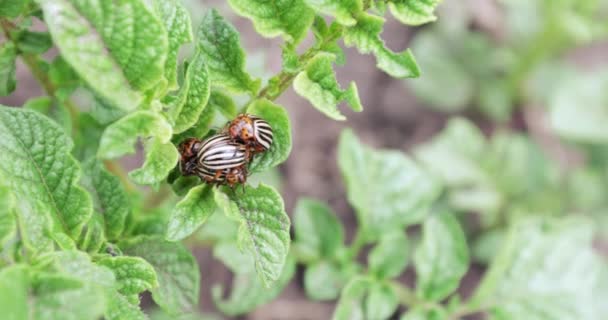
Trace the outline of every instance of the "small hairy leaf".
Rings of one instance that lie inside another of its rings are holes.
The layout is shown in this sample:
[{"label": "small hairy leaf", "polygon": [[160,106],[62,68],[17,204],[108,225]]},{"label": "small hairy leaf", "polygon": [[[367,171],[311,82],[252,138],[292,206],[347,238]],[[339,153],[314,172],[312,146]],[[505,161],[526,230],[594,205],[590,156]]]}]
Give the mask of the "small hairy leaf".
[{"label": "small hairy leaf", "polygon": [[111,320],[120,320],[124,319],[133,320],[146,320],[149,318],[141,310],[138,305],[134,304],[126,297],[119,293],[115,292],[110,295],[107,307],[104,313],[104,319]]},{"label": "small hairy leaf", "polygon": [[404,232],[400,230],[381,235],[379,242],[370,253],[368,256],[368,264],[370,271],[380,278],[391,278],[396,277],[403,272],[407,264],[409,256],[409,246],[407,238]]},{"label": "small hairy leaf", "polygon": [[356,25],[346,28],[344,34],[344,41],[347,46],[356,46],[360,52],[364,54],[371,53],[375,55],[377,62],[377,67],[394,77],[399,78],[404,78],[419,77],[420,71],[412,54],[409,49],[400,53],[396,53],[385,47],[383,40],[379,37],[382,31],[384,22],[383,18],[367,14],[362,14],[358,16]]},{"label": "small hairy leaf", "polygon": [[271,126],[273,130],[273,142],[269,150],[260,155],[257,155],[249,166],[250,172],[257,172],[264,171],[285,161],[288,157],[291,151],[292,146],[291,127],[290,121],[287,113],[284,108],[265,99],[261,100],[255,100],[247,110],[248,113],[256,115],[267,121]]},{"label": "small hairy leaf", "polygon": [[84,172],[83,183],[92,195],[95,210],[102,215],[105,226],[105,234],[110,240],[117,239],[122,233],[125,227],[125,222],[131,210],[131,204],[127,194],[118,178],[107,171],[101,162],[94,157],[84,163],[83,168]]},{"label": "small hairy leaf", "polygon": [[151,111],[146,111],[142,110],[130,114],[124,117],[107,127],[101,138],[98,155],[103,158],[115,158],[122,155],[135,152],[134,145],[139,137],[154,137],[158,138],[160,143],[164,144],[170,141],[172,134],[172,129],[170,125],[163,116]]},{"label": "small hairy leaf", "polygon": [[317,259],[322,257],[333,258],[339,248],[343,247],[344,243],[344,230],[342,225],[332,210],[326,204],[307,198],[301,198],[296,205],[294,212],[294,225],[297,250],[299,254],[304,256],[308,259]]},{"label": "small hairy leaf", "polygon": [[246,186],[244,192],[240,193],[225,194],[214,188],[215,201],[228,217],[240,223],[238,238],[239,246],[251,252],[255,262],[256,270],[264,286],[268,287],[280,277],[289,249],[290,240],[289,233],[290,221],[285,211],[283,201],[279,194],[271,187],[261,184],[256,188]]},{"label": "small hairy leaf", "polygon": [[155,137],[153,138],[145,144],[145,149],[146,159],[142,167],[129,172],[129,177],[135,182],[139,184],[152,185],[160,182],[165,179],[178,162],[179,157],[179,153],[175,146],[171,143],[162,143],[160,139]]},{"label": "small hairy leaf", "polygon": [[197,53],[188,66],[186,73],[185,80],[188,84],[188,91],[184,102],[180,109],[179,115],[175,119],[175,124],[173,128],[176,134],[186,130],[196,123],[207,104],[210,93],[210,87],[208,71],[202,54]]},{"label": "small hairy leaf", "polygon": [[143,91],[151,88],[159,82],[163,76],[165,60],[167,53],[167,34],[161,21],[143,0],[127,0],[116,3],[104,1],[100,2],[89,0],[38,0],[44,14],[44,19],[54,40],[64,58],[85,81],[101,95],[122,109],[131,110],[137,107],[141,100],[141,95],[136,91]]},{"label": "small hairy leaf", "polygon": [[224,293],[224,289],[221,284],[212,286],[212,297],[217,307],[224,313],[231,316],[245,314],[253,310],[257,307],[271,301],[278,296],[289,283],[295,273],[295,269],[296,265],[294,259],[288,258],[281,272],[280,276],[271,288],[267,288],[259,277],[252,268],[247,272],[236,273],[230,295],[227,299],[223,299]]},{"label": "small hairy leaf", "polygon": [[192,255],[181,243],[165,241],[162,237],[140,237],[118,244],[125,254],[141,257],[153,266],[158,278],[158,287],[151,290],[154,301],[166,311],[172,314],[176,314],[186,312],[191,312],[197,309],[199,297],[200,276],[199,269],[196,261]]},{"label": "small hairy leaf", "polygon": [[392,0],[387,3],[393,16],[403,23],[409,25],[419,25],[430,22],[435,21],[437,17],[432,13],[441,0]]},{"label": "small hairy leaf", "polygon": [[230,0],[229,3],[237,13],[252,20],[257,32],[266,37],[274,37],[280,35],[284,37],[286,41],[297,43],[301,41],[312,24],[314,17],[314,11],[307,6],[304,0],[273,0],[269,1],[251,0]]},{"label": "small hairy leaf", "polygon": [[104,258],[98,261],[97,264],[107,267],[113,272],[117,282],[117,288],[118,292],[124,295],[129,295],[138,294],[146,290],[149,290],[158,286],[157,277],[156,273],[152,265],[142,258],[136,257],[118,256],[120,257],[110,257]]},{"label": "small hairy leaf", "polygon": [[[18,109],[0,106],[0,170],[4,179],[20,202],[20,207],[27,207],[31,210],[41,210],[51,213],[55,225],[73,238],[78,236],[83,226],[92,214],[92,200],[85,190],[77,185],[80,174],[80,168],[70,153],[73,143],[55,123],[36,112],[23,109]],[[28,221],[25,211],[29,209],[20,210],[22,222]]]},{"label": "small hairy leaf", "polygon": [[338,103],[343,100],[347,100],[352,109],[357,112],[363,109],[359,99],[356,83],[352,82],[347,90],[342,90],[335,77],[332,67],[333,56],[329,54],[319,54],[309,63],[305,70],[298,74],[294,80],[294,88],[297,93],[309,100],[314,107],[329,117],[335,120],[345,120],[346,118],[341,114],[337,108]]},{"label": "small hairy leaf", "polygon": [[597,286],[602,270],[606,270],[606,265],[594,251],[592,247],[593,235],[593,227],[588,221],[577,218],[567,218],[560,221],[536,218],[527,218],[518,221],[511,227],[502,246],[470,302],[474,308],[489,301],[500,301],[500,304],[492,305],[489,313],[500,319],[529,319],[534,320],[557,319],[598,319],[605,315],[595,313],[600,310],[594,309],[594,297],[606,296],[608,289]]},{"label": "small hairy leaf", "polygon": [[461,279],[469,268],[469,254],[465,236],[457,220],[451,212],[430,215],[423,224],[423,237],[414,254],[414,261],[417,277],[417,293],[420,297],[437,301],[444,299],[458,287]]},{"label": "small hairy leaf", "polygon": [[164,75],[168,83],[168,89],[174,89],[177,87],[177,59],[180,47],[184,44],[193,41],[191,21],[189,13],[179,0],[155,0],[156,7],[164,23],[168,38],[168,49],[164,69]]},{"label": "small hairy leaf", "polygon": [[365,319],[364,300],[369,288],[373,285],[373,281],[367,277],[357,276],[352,278],[348,284],[343,289],[339,300],[333,315],[332,320],[338,320]]},{"label": "small hairy leaf", "polygon": [[401,152],[385,150],[374,150],[360,144],[351,130],[345,130],[340,137],[338,161],[347,189],[348,200],[356,210],[360,223],[369,229],[369,235],[373,238],[392,229],[396,229],[408,224],[416,223],[422,220],[426,215],[430,206],[439,194],[440,186],[435,179],[422,170]]},{"label": "small hairy leaf", "polygon": [[212,82],[216,85],[224,86],[228,89],[238,92],[250,92],[252,95],[257,93],[260,85],[260,80],[252,80],[250,76],[244,71],[245,61],[245,54],[240,44],[240,38],[236,29],[215,10],[210,10],[203,19],[198,30],[197,41],[197,47],[201,52],[205,58],[205,63],[207,64]]},{"label": "small hairy leaf", "polygon": [[322,13],[335,17],[338,22],[343,25],[350,26],[356,24],[355,15],[363,10],[362,0],[305,0],[306,3],[312,8]]},{"label": "small hairy leaf", "polygon": [[15,211],[15,200],[13,195],[9,187],[3,184],[2,180],[0,180],[0,248],[2,248],[5,241],[9,238],[14,235],[16,231]]},{"label": "small hairy leaf", "polygon": [[212,187],[205,185],[199,185],[189,190],[188,194],[176,205],[172,212],[167,229],[167,239],[171,241],[178,241],[190,235],[198,229],[216,209],[216,206],[213,194]]}]

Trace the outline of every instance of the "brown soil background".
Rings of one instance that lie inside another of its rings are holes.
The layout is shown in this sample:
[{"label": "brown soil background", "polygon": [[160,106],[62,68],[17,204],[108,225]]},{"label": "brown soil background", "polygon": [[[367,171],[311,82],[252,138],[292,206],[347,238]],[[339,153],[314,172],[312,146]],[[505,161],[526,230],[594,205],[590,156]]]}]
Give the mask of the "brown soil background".
[{"label": "brown soil background", "polygon": [[[432,111],[417,101],[406,85],[409,80],[394,79],[377,69],[374,57],[360,54],[353,49],[346,49],[346,65],[336,68],[339,81],[344,87],[351,81],[356,81],[365,111],[355,114],[345,106],[340,107],[348,121],[337,122],[324,116],[290,89],[278,99],[278,103],[286,107],[292,121],[293,137],[293,150],[288,160],[279,168],[284,179],[281,192],[285,200],[287,211],[290,215],[298,197],[312,197],[326,202],[335,210],[346,227],[348,240],[352,237],[356,224],[352,210],[345,199],[345,192],[336,162],[336,149],[339,133],[345,128],[352,128],[363,142],[374,147],[397,149],[407,152],[410,147],[429,139],[443,127],[449,116]],[[288,319],[292,320],[317,319],[330,319],[335,303],[314,302],[306,299],[302,286],[302,273],[300,269],[295,278],[277,299],[238,319]],[[193,10],[194,25],[203,15],[203,7],[215,7],[231,19],[240,32],[243,44],[249,54],[263,53],[265,73],[270,76],[281,69],[280,40],[260,38],[249,21],[231,14],[224,1],[203,1],[201,6],[196,0],[185,1]],[[220,283],[229,284],[231,276],[228,270],[212,256],[209,249],[195,247],[194,252],[197,257],[201,271],[201,311],[212,312],[216,310],[210,297],[210,289],[213,284]],[[483,0],[468,0],[462,2],[474,8],[477,26],[491,33],[500,33],[500,11],[493,1]],[[30,97],[41,95],[42,90],[20,61],[18,67],[18,89],[10,96],[0,98],[0,104],[19,106]],[[419,28],[406,27],[389,18],[382,36],[390,48],[396,51],[406,49],[411,38]],[[590,68],[608,62],[608,44],[594,46],[573,52],[569,57],[584,68]],[[472,291],[483,271],[483,267],[474,265],[462,282],[461,293],[467,296]],[[524,117],[534,117],[540,129],[539,139],[543,141],[542,114],[515,115],[514,126]],[[491,131],[491,125],[472,112],[464,115],[478,122],[484,130]],[[554,150],[561,162],[569,162],[569,154]],[[406,283],[413,284],[413,274],[410,269],[402,278]],[[306,47],[309,39],[301,46]]]}]

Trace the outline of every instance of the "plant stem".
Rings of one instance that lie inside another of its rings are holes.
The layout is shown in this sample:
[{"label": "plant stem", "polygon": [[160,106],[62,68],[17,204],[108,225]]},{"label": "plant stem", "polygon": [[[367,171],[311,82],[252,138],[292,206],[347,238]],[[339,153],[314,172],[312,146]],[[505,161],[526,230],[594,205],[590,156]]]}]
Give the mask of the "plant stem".
[{"label": "plant stem", "polygon": [[267,85],[260,90],[258,95],[254,97],[244,105],[242,112],[252,103],[257,100],[264,99],[272,101],[276,99],[286,90],[290,87],[294,79],[300,72],[304,70],[312,58],[322,51],[324,47],[328,44],[338,40],[341,36],[343,32],[343,28],[335,28],[333,33],[327,36],[320,42],[315,44],[298,57],[298,68],[293,71],[287,71],[283,70],[274,76],[270,78]]},{"label": "plant stem", "polygon": [[116,161],[110,160],[104,160],[103,163],[107,170],[119,178],[123,186],[128,193],[133,192],[137,190],[136,186],[129,180],[127,173],[122,166],[119,165]]},{"label": "plant stem", "polygon": [[364,228],[357,228],[356,232],[350,247],[348,249],[348,256],[352,261],[352,259],[356,259],[361,249],[366,243],[365,232]]}]

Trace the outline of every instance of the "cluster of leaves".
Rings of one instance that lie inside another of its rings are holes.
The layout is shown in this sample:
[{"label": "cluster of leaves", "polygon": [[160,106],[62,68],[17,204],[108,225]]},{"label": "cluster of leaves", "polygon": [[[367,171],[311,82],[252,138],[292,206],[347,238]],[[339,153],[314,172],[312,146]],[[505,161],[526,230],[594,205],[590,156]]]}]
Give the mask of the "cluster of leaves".
[{"label": "cluster of leaves", "polygon": [[[605,3],[601,0],[566,0],[562,1],[540,0],[523,1],[501,0],[480,9],[471,5],[446,2],[445,16],[430,28],[417,34],[412,43],[412,48],[417,52],[420,66],[425,75],[420,81],[408,83],[418,97],[437,110],[454,113],[474,106],[486,116],[496,121],[507,121],[515,108],[536,103],[544,90],[531,83],[543,71],[563,64],[563,54],[579,46],[606,39],[608,32],[604,21],[608,13]],[[551,77],[542,77],[543,87],[567,76],[553,71]],[[436,95],[437,90],[442,90],[446,94]],[[487,15],[493,18],[483,19]]]},{"label": "cluster of leaves", "polygon": [[[557,219],[545,216],[523,215],[509,223],[486,273],[469,299],[465,301],[456,291],[471,262],[471,255],[465,234],[455,211],[449,208],[452,197],[441,197],[442,187],[451,193],[466,191],[452,189],[449,181],[443,183],[432,173],[400,152],[372,149],[359,143],[351,131],[344,131],[340,139],[338,163],[344,176],[349,202],[355,210],[359,226],[353,242],[345,246],[344,231],[335,214],[325,204],[309,199],[301,199],[296,207],[294,253],[300,263],[305,264],[304,285],[308,296],[315,300],[339,299],[333,319],[389,319],[397,312],[400,305],[408,309],[399,319],[454,319],[481,312],[490,313],[492,319],[597,319],[607,314],[597,297],[604,297],[608,292],[605,282],[606,263],[592,248],[594,229],[591,221],[580,218]],[[406,287],[398,278],[410,264],[416,273],[415,288]],[[360,248],[372,244],[365,266],[361,265]],[[464,131],[468,124],[457,119],[449,129]],[[451,167],[445,169],[457,175],[458,169]],[[422,228],[408,228],[418,224]]]},{"label": "cluster of leaves", "polygon": [[[263,184],[234,192],[199,184],[199,180],[180,177],[175,166],[180,156],[175,146],[186,137],[205,137],[215,126],[243,111],[261,116],[273,126],[275,137],[271,150],[256,158],[249,168],[251,172],[266,172],[287,159],[291,148],[290,121],[284,109],[272,101],[293,84],[295,91],[328,117],[338,120],[345,119],[336,106],[345,100],[355,112],[362,109],[354,82],[344,91],[336,80],[332,65],[346,62],[338,41],[374,56],[380,69],[398,78],[419,76],[418,68],[410,51],[392,52],[380,38],[386,10],[405,24],[416,25],[434,20],[433,11],[438,1],[318,1],[296,0],[271,3],[252,0],[228,1],[236,12],[250,19],[261,36],[283,38],[283,69],[264,83],[245,71],[246,58],[237,30],[215,10],[209,10],[194,33],[189,13],[179,0],[126,0],[117,2],[61,0],[11,0],[0,2],[0,24],[6,40],[0,47],[0,95],[9,95],[16,87],[16,60],[20,57],[44,88],[46,95],[30,99],[20,108],[0,107],[0,174],[2,183],[0,225],[0,310],[14,318],[109,319],[146,319],[139,307],[139,293],[151,290],[154,301],[168,314],[192,313],[197,310],[200,276],[196,259],[180,241],[205,224],[222,223],[221,235],[214,235],[214,254],[237,274],[230,298],[224,300],[221,286],[212,291],[219,308],[227,313],[241,313],[273,298],[293,276],[295,262],[290,253],[290,222],[276,189]],[[370,216],[370,229],[380,230],[396,219],[394,212],[375,218],[370,214],[374,204],[358,200],[362,214]],[[136,152],[141,142],[144,158],[143,164],[127,174],[116,159]],[[311,29],[314,35],[314,44],[299,54],[299,44]],[[182,63],[178,57],[181,48],[192,41],[194,46]],[[410,211],[424,204],[408,203],[405,208]],[[49,60],[49,49],[55,48],[59,54]],[[152,186],[153,191],[146,191],[138,185]],[[248,101],[237,108],[242,96]]]}]

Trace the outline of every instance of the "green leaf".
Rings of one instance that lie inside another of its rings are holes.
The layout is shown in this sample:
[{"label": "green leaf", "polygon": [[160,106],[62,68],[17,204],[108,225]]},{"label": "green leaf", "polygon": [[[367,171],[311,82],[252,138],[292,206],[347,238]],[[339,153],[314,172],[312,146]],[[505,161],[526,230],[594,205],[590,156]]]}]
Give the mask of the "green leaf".
[{"label": "green leaf", "polygon": [[[418,63],[424,75],[415,81],[411,81],[407,83],[417,97],[426,102],[434,109],[444,112],[456,112],[466,109],[474,100],[478,84],[475,75],[461,61],[464,57],[468,61],[475,61],[472,54],[468,52],[461,57],[459,53],[466,50],[458,50],[448,44],[449,38],[434,30],[423,30],[412,40],[411,47],[416,54]],[[463,46],[471,45],[471,41],[467,41]],[[442,90],[443,94],[437,94],[438,89]]]},{"label": "green leaf", "polygon": [[265,99],[261,100],[257,99],[251,104],[247,110],[248,113],[256,115],[267,121],[273,129],[273,142],[269,150],[260,155],[257,155],[251,163],[249,167],[250,172],[257,172],[264,171],[285,161],[288,157],[291,151],[292,146],[291,127],[290,121],[287,113],[284,108]]},{"label": "green leaf", "polygon": [[189,190],[188,194],[176,205],[172,212],[169,222],[166,236],[169,241],[177,241],[185,238],[194,232],[206,221],[208,217],[212,215],[216,209],[216,206],[212,190],[213,188],[207,185],[199,185]]},{"label": "green leaf", "polygon": [[[485,213],[494,211],[501,206],[502,197],[494,183],[492,178],[482,165],[483,159],[488,157],[488,145],[482,132],[472,123],[464,119],[456,118],[449,121],[444,130],[430,142],[417,147],[414,151],[416,157],[431,173],[440,178],[449,189],[450,205],[456,209],[477,211]],[[493,172],[500,172],[505,165],[504,161]],[[504,160],[504,155],[500,154],[499,159]],[[460,143],[467,140],[466,144]]]},{"label": "green leaf", "polygon": [[426,308],[420,307],[414,307],[416,308],[409,309],[407,313],[402,315],[399,319],[402,320],[445,320],[450,319],[447,314],[443,309],[438,309],[426,310]]},{"label": "green leaf", "polygon": [[353,110],[358,112],[363,110],[358,94],[356,84],[352,82],[347,90],[342,90],[335,77],[332,67],[333,56],[329,54],[318,54],[308,65],[305,70],[299,73],[294,80],[294,90],[301,96],[309,100],[312,105],[327,116],[335,120],[345,120],[346,118],[341,114],[337,108],[338,103],[343,100],[347,100]]},{"label": "green leaf", "polygon": [[417,0],[413,1],[405,0],[391,0],[388,4],[392,14],[396,18],[401,22],[408,25],[419,25],[434,21],[438,18],[432,13],[441,0]]},{"label": "green leaf", "polygon": [[59,251],[48,254],[48,255],[52,260],[52,268],[59,273],[84,282],[97,285],[102,287],[112,289],[115,285],[115,279],[112,271],[104,267],[92,263],[88,254],[78,251]]},{"label": "green leaf", "polygon": [[307,295],[310,299],[322,301],[333,300],[338,298],[341,290],[352,275],[348,271],[348,269],[344,269],[331,262],[325,260],[321,260],[307,266],[304,275],[304,287]]},{"label": "green leaf", "polygon": [[364,306],[366,315],[365,319],[372,320],[380,320],[389,319],[391,315],[395,312],[399,304],[398,298],[394,290],[389,285],[380,283],[375,283],[367,290],[369,290],[365,299]]},{"label": "green leaf", "polygon": [[111,240],[117,239],[124,231],[127,217],[131,211],[131,204],[127,194],[118,178],[107,171],[101,162],[94,157],[84,163],[83,168],[85,174],[83,178],[83,184],[91,194],[93,198],[94,206],[95,211],[103,215],[105,227],[105,235]]},{"label": "green leaf", "polygon": [[316,11],[335,17],[338,22],[343,25],[350,26],[356,24],[355,14],[362,12],[363,6],[361,0],[305,0],[308,5]]},{"label": "green leaf", "polygon": [[103,158],[115,158],[122,155],[135,152],[134,145],[139,137],[154,137],[158,138],[160,143],[164,144],[170,141],[172,134],[172,128],[163,116],[151,111],[137,111],[124,117],[107,127],[101,138],[98,155]]},{"label": "green leaf", "polygon": [[[608,117],[608,112],[605,107],[608,100],[608,94],[602,90],[608,83],[608,72],[604,72],[596,74],[574,76],[569,81],[565,81],[562,85],[557,88],[555,93],[549,103],[551,107],[550,118],[551,125],[556,132],[561,136],[578,142],[595,143],[599,143],[604,144],[608,142],[608,131],[604,124]],[[576,118],[576,122],[571,120]],[[579,106],[585,106],[583,109]]]},{"label": "green leaf", "polygon": [[457,220],[450,212],[430,215],[423,224],[423,237],[416,249],[414,256],[414,262],[417,278],[417,295],[424,298],[437,301],[444,299],[458,287],[461,279],[469,268],[469,254],[465,236]]},{"label": "green leaf", "polygon": [[2,248],[4,243],[11,237],[15,234],[16,230],[15,209],[15,200],[13,195],[11,191],[7,186],[0,182],[0,248]]},{"label": "green leaf", "polygon": [[[217,308],[227,315],[233,316],[245,314],[253,310],[257,307],[271,301],[277,297],[289,283],[295,273],[296,265],[294,259],[288,258],[281,272],[280,276],[271,288],[267,288],[259,277],[255,274],[255,270],[251,266],[248,272],[240,272],[235,275],[230,295],[227,299],[223,299],[224,293],[224,288],[220,285],[214,285],[212,288],[212,296]],[[230,258],[224,256],[223,261]],[[232,252],[239,251],[235,248]]]},{"label": "green leaf", "polygon": [[301,198],[296,205],[294,212],[294,225],[297,250],[299,254],[305,256],[310,260],[323,257],[332,258],[335,256],[338,249],[344,246],[344,229],[333,210],[325,204],[312,199],[305,198]]},{"label": "green leaf", "polygon": [[275,37],[280,35],[284,37],[286,41],[294,43],[299,43],[304,37],[312,24],[315,15],[313,10],[306,5],[305,0],[283,0],[279,1],[275,0],[271,1],[247,0],[230,0],[229,2],[233,9],[240,15],[251,19],[257,32],[266,37]]},{"label": "green leaf", "polygon": [[10,94],[15,90],[16,86],[16,80],[15,76],[16,70],[16,58],[17,54],[16,49],[12,42],[5,41],[0,47],[0,96],[6,96]]},{"label": "green leaf", "polygon": [[237,111],[237,107],[232,98],[228,95],[220,91],[213,90],[210,95],[208,104],[211,109],[220,111],[221,114],[227,119],[232,119],[236,117],[238,112]]},{"label": "green leaf", "polygon": [[177,60],[180,47],[184,44],[193,41],[193,36],[190,15],[186,8],[182,5],[181,1],[175,0],[155,0],[156,7],[164,23],[168,38],[168,48],[167,55],[164,67],[164,75],[168,82],[168,88],[173,89],[177,88]]},{"label": "green leaf", "polygon": [[151,290],[154,301],[166,311],[172,314],[187,312],[191,312],[197,309],[199,297],[200,276],[199,268],[195,259],[192,255],[181,243],[165,241],[162,237],[140,237],[118,244],[125,254],[141,257],[153,266],[158,278],[158,287]]},{"label": "green leaf", "polygon": [[64,233],[62,232],[55,232],[50,235],[54,241],[55,243],[61,250],[66,251],[72,251],[77,250],[77,246],[74,240]]},{"label": "green leaf", "polygon": [[205,61],[208,67],[211,80],[215,85],[219,85],[231,90],[238,92],[248,92],[253,95],[257,93],[260,85],[260,80],[252,80],[250,76],[244,71],[245,61],[245,53],[241,47],[239,34],[236,29],[215,10],[210,10],[205,16],[198,29],[197,42],[197,47],[205,57]]},{"label": "green leaf", "polygon": [[100,213],[95,212],[89,220],[84,228],[80,238],[78,242],[78,248],[86,252],[93,253],[97,253],[106,241],[104,233],[104,222],[103,217]]},{"label": "green leaf", "polygon": [[30,0],[2,0],[0,3],[0,16],[14,18],[18,16],[23,13],[28,7],[30,3]]},{"label": "green leaf", "polygon": [[71,135],[72,125],[72,119],[70,118],[70,114],[63,102],[52,99],[46,96],[42,96],[44,97],[40,97],[29,99],[22,107],[26,109],[30,109],[41,113],[45,115],[53,120],[60,125],[67,135]]},{"label": "green leaf", "polygon": [[606,267],[592,247],[593,235],[593,227],[588,221],[578,218],[569,218],[558,220],[528,218],[517,221],[510,229],[503,245],[470,301],[470,306],[475,308],[490,301],[500,301],[500,304],[495,304],[488,308],[494,319],[528,319],[532,320],[551,319],[598,319],[602,317],[594,309],[594,298],[607,292],[606,288],[596,291],[601,272]]},{"label": "green leaf", "polygon": [[0,310],[2,310],[2,317],[6,319],[29,319],[28,293],[30,285],[29,268],[24,265],[15,264],[0,270]]},{"label": "green leaf", "polygon": [[240,224],[238,235],[238,241],[240,248],[248,250],[254,258],[256,270],[264,286],[268,287],[280,277],[289,250],[290,238],[289,234],[290,222],[284,208],[283,200],[277,192],[272,188],[261,183],[257,188],[246,186],[242,194],[233,193],[229,195],[223,193],[214,188],[216,202],[226,215]]},{"label": "green leaf", "polygon": [[440,186],[435,179],[422,170],[401,152],[386,150],[375,150],[360,144],[351,130],[344,130],[340,137],[338,161],[347,189],[348,200],[356,210],[360,222],[367,229],[370,237],[374,238],[387,231],[421,221],[426,215],[430,206],[438,196],[440,190]]},{"label": "green leaf", "polygon": [[365,319],[364,300],[369,289],[373,283],[371,279],[362,276],[358,276],[352,278],[342,291],[341,295],[332,318],[334,320],[361,320]]},{"label": "green leaf", "polygon": [[79,280],[67,274],[45,274],[37,274],[32,281],[31,290],[32,294],[28,298],[30,319],[47,319],[68,320],[91,319],[97,319],[102,316],[107,303],[106,290],[98,285],[84,280]]},{"label": "green leaf", "polygon": [[179,158],[179,153],[175,146],[171,143],[164,143],[158,138],[153,138],[145,144],[146,159],[142,167],[129,172],[129,177],[135,182],[139,184],[150,185],[158,183],[164,180],[176,165]]},{"label": "green leaf", "polygon": [[53,43],[50,34],[47,32],[37,32],[26,30],[22,30],[18,32],[17,45],[20,51],[26,53],[38,54],[42,54],[49,50],[53,45]]},{"label": "green leaf", "polygon": [[117,282],[117,288],[118,292],[124,295],[129,295],[138,294],[144,291],[149,290],[158,286],[157,275],[152,265],[142,258],[136,257],[118,256],[120,257],[110,257],[104,258],[97,262],[97,263],[110,269],[115,275]]},{"label": "green leaf", "polygon": [[409,256],[409,244],[406,236],[403,231],[394,231],[381,236],[379,242],[370,253],[368,257],[368,265],[370,271],[380,278],[393,278],[402,273],[407,265]]},{"label": "green leaf", "polygon": [[[47,118],[34,111],[4,107],[0,107],[0,169],[6,182],[20,201],[20,207],[29,207],[29,210],[41,210],[51,213],[56,228],[60,228],[67,234],[74,238],[79,234],[83,226],[92,214],[92,204],[90,196],[77,184],[80,174],[80,168],[70,153],[73,143],[56,124]],[[23,210],[20,210],[20,221],[28,220]]]},{"label": "green leaf", "polygon": [[344,35],[344,41],[347,46],[356,46],[361,53],[366,54],[371,53],[375,55],[377,62],[377,67],[394,77],[399,78],[405,78],[418,77],[420,73],[418,66],[410,50],[409,49],[400,53],[396,53],[385,47],[383,40],[381,40],[380,35],[382,31],[384,22],[383,18],[367,14],[361,14],[357,19],[357,24],[351,27],[346,28]]},{"label": "green leaf", "polygon": [[147,4],[140,0],[127,0],[119,3],[67,0],[38,0],[44,14],[44,19],[54,40],[64,58],[92,88],[115,105],[125,110],[131,110],[137,107],[141,101],[141,95],[136,91],[143,91],[151,88],[159,82],[163,76],[165,60],[167,53],[167,34],[161,21]]},{"label": "green leaf", "polygon": [[141,310],[138,305],[133,304],[129,301],[127,297],[115,292],[110,296],[107,307],[104,314],[104,319],[111,320],[120,320],[124,319],[133,320],[146,320],[149,318]]},{"label": "green leaf", "polygon": [[188,91],[183,105],[180,110],[179,114],[175,119],[175,124],[173,128],[176,134],[186,130],[196,123],[207,104],[210,93],[210,86],[208,70],[202,54],[197,53],[188,66],[186,73],[186,82],[188,82]]}]

